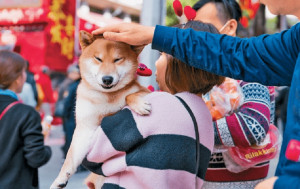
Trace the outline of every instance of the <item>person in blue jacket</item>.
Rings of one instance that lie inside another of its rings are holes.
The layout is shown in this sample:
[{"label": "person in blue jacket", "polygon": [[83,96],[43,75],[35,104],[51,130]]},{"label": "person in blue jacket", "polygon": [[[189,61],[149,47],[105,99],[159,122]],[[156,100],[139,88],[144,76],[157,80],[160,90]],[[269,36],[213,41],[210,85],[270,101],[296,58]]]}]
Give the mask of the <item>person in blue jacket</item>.
[{"label": "person in blue jacket", "polygon": [[[300,188],[300,162],[294,162],[289,160],[285,157],[285,153],[287,145],[291,139],[300,140],[300,23],[283,32],[270,35],[263,35],[256,37],[245,39],[223,35],[195,31],[191,29],[181,29],[162,26],[151,27],[134,24],[123,23],[121,24],[109,26],[95,30],[92,34],[103,34],[106,39],[124,42],[133,45],[146,45],[152,42],[152,48],[161,51],[165,52],[192,66],[220,75],[251,82],[258,82],[264,85],[275,86],[290,86],[286,128],[284,135],[279,161],[276,172],[276,177],[273,177],[257,185],[257,189],[261,188],[265,189],[270,188],[280,189],[289,187],[289,189]],[[261,3],[265,4],[273,14],[290,15],[294,15],[300,18],[300,0],[261,0]]]}]

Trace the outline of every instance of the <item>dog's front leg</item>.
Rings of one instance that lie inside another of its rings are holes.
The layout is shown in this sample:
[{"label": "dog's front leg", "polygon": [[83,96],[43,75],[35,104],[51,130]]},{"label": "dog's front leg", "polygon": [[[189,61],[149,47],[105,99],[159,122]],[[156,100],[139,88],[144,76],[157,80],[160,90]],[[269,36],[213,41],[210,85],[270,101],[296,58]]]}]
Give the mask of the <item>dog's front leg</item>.
[{"label": "dog's front leg", "polygon": [[150,93],[151,92],[147,89],[141,86],[140,91],[130,94],[127,96],[126,97],[126,103],[132,110],[141,115],[146,115],[150,114],[151,110],[151,104],[143,99],[144,96]]},{"label": "dog's front leg", "polygon": [[99,117],[95,116],[95,112],[91,111],[94,109],[91,107],[87,107],[88,101],[81,110],[81,102],[77,100],[76,105],[76,122],[77,122],[70,147],[68,151],[66,159],[57,178],[55,180],[49,189],[60,189],[65,187],[70,177],[76,172],[77,168],[82,162],[87,153],[91,146],[91,140],[97,127],[99,123]]},{"label": "dog's front leg", "polygon": [[82,163],[82,161],[88,152],[90,148],[91,144],[91,140],[89,139],[93,138],[93,136],[94,130],[85,130],[75,129],[71,144],[67,154],[66,160],[65,161],[58,176],[53,183],[50,188],[52,189],[63,188],[66,186],[69,179],[76,171],[78,166]]}]

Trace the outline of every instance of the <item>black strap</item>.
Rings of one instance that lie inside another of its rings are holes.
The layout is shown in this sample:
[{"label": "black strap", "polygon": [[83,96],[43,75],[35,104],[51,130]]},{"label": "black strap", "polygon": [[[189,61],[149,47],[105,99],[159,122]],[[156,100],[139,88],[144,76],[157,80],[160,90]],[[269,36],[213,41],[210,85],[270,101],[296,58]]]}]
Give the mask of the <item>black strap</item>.
[{"label": "black strap", "polygon": [[176,96],[179,100],[184,106],[187,110],[191,117],[194,125],[196,140],[196,169],[195,173],[196,179],[195,188],[197,188],[197,175],[199,170],[200,158],[200,140],[198,128],[197,122],[195,117],[192,111],[185,101],[180,97],[178,96]]}]

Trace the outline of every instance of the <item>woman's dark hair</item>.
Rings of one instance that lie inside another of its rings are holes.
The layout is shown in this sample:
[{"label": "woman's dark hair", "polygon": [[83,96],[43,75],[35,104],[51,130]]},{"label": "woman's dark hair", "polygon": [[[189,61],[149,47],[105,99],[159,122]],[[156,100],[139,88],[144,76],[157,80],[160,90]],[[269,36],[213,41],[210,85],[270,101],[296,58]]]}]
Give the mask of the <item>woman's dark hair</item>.
[{"label": "woman's dark hair", "polygon": [[242,15],[242,12],[240,7],[237,1],[235,0],[199,0],[198,2],[194,4],[193,9],[197,11],[201,8],[206,4],[209,3],[213,3],[215,4],[218,11],[218,16],[221,21],[223,21],[224,25],[229,19],[235,19],[238,23]]},{"label": "woman's dark hair", "polygon": [[[206,71],[192,67],[171,56],[171,55],[166,54],[167,58],[167,66],[166,70],[165,79],[166,85],[172,94],[180,92],[187,91],[196,94],[204,94],[210,91],[213,87],[213,86],[222,84],[226,77],[216,75]],[[213,33],[219,33],[217,29],[211,24],[203,23],[199,21],[190,21],[185,24],[177,25],[175,27],[186,29],[189,28],[193,29],[197,31],[203,31]]]},{"label": "woman's dark hair", "polygon": [[0,51],[0,88],[3,89],[8,89],[11,85],[22,73],[26,68],[27,67],[26,60],[20,55],[14,52],[5,50],[1,50],[3,51]]}]

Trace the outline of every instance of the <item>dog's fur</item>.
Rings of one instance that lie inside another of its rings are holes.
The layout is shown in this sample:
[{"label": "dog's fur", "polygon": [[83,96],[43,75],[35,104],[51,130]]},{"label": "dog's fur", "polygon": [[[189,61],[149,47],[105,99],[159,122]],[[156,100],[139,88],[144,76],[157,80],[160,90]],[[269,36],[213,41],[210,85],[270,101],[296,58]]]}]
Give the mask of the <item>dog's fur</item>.
[{"label": "dog's fur", "polygon": [[77,168],[81,163],[91,146],[91,139],[96,129],[99,125],[103,117],[113,114],[120,110],[127,104],[136,112],[143,115],[150,113],[151,106],[141,98],[150,92],[136,81],[136,72],[138,65],[137,58],[142,49],[138,47],[134,47],[124,43],[110,41],[106,40],[102,37],[93,36],[85,31],[80,31],[80,44],[82,48],[82,54],[79,60],[79,65],[82,79],[77,89],[76,110],[76,126],[73,137],[72,142],[65,161],[58,176],[50,188],[64,188],[72,174],[74,174]]}]

